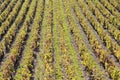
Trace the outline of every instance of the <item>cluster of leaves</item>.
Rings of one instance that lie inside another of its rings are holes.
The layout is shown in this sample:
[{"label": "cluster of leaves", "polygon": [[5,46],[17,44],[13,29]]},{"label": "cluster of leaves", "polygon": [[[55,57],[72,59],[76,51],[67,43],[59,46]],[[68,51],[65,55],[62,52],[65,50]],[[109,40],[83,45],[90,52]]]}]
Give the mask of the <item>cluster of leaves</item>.
[{"label": "cluster of leaves", "polygon": [[[4,79],[9,79],[7,80],[11,79],[11,78],[14,74],[15,72],[14,67],[17,60],[24,46],[22,45],[24,45],[24,41],[26,37],[29,26],[31,19],[29,19],[29,16],[34,14],[33,13],[31,14],[30,15],[31,11],[34,11],[30,9],[33,9],[30,7],[32,6],[30,6],[29,15],[27,15],[26,19],[22,27],[19,32],[13,45],[11,49],[9,54],[1,66],[0,71],[0,78],[1,80]],[[29,5],[30,1],[28,1],[26,0],[23,4],[21,11],[20,11],[19,15],[22,15],[19,17],[21,17],[26,14],[25,13],[26,10]],[[22,12],[23,10],[24,12]],[[28,20],[28,24],[27,22]],[[18,22],[17,24],[19,24]]]},{"label": "cluster of leaves", "polygon": [[[62,80],[64,75],[62,71],[63,70],[63,66],[62,62],[64,62],[62,60],[60,47],[59,43],[60,45],[60,40],[58,34],[59,34],[58,31],[58,26],[57,22],[59,18],[58,19],[59,9],[59,5],[57,4],[59,4],[57,0],[53,0],[53,16],[54,14],[53,19],[53,25],[54,23],[53,28],[53,40],[54,44],[53,42],[54,47],[54,51],[55,55],[54,61],[55,65],[54,63],[55,69],[55,79],[58,80]],[[56,7],[56,5],[57,5],[57,6]]]},{"label": "cluster of leaves", "polygon": [[[32,48],[32,50],[35,50],[37,47],[40,46],[38,38],[40,38],[40,32],[42,27],[43,27],[41,26],[42,20],[43,20],[42,17],[43,16],[43,10],[44,10],[44,3],[46,3],[43,0],[38,0],[37,9],[36,9],[36,16],[33,25],[35,26],[33,28],[31,33],[32,34],[32,37],[31,37],[32,39],[31,40],[32,41],[30,47]],[[35,65],[36,67],[35,67],[35,75],[34,76],[36,80],[40,80],[44,78],[41,76],[41,73],[42,73],[41,67],[43,67],[42,63],[41,63],[40,59],[41,60],[40,56],[39,56],[39,54],[36,54],[37,57],[36,58],[37,58],[37,62],[39,63]],[[33,34],[32,33],[33,33]],[[36,36],[35,36],[36,35]],[[33,36],[34,36],[34,37]],[[33,38],[32,37],[33,37]]]},{"label": "cluster of leaves", "polygon": [[99,0],[111,13],[116,16],[116,19],[117,17],[120,21],[120,14],[117,9],[116,9],[106,0],[105,1],[101,0],[103,1]]},{"label": "cluster of leaves", "polygon": [[20,5],[22,2],[23,1],[19,0],[15,7],[14,8],[14,9],[9,15],[6,19],[2,24],[0,28],[0,38],[2,38],[2,37],[7,31],[10,27],[10,25],[13,21],[18,13]]},{"label": "cluster of leaves", "polygon": [[38,61],[38,65],[36,71],[36,79],[49,80],[53,80],[54,71],[53,66],[53,56],[52,41],[52,30],[51,32],[52,28],[52,1],[50,0],[47,1],[47,0],[45,2],[44,15],[43,20],[41,26],[42,30],[41,28],[42,31],[41,32],[42,37],[41,35],[40,46],[40,53],[36,56],[38,56],[37,61]]},{"label": "cluster of leaves", "polygon": [[108,0],[108,2],[116,8],[118,5],[120,1],[119,0],[113,1],[115,0]]},{"label": "cluster of leaves", "polygon": [[[16,24],[20,24],[21,21],[22,23],[22,19],[20,19],[20,17],[23,18],[24,13],[22,13],[22,11],[18,14],[21,14],[21,16],[17,17],[17,20],[16,18],[15,22],[11,27],[10,29],[9,27],[9,30],[6,34],[3,39],[0,43],[0,54],[3,55],[5,54],[6,50],[7,49],[11,47],[9,47],[11,43],[12,42],[14,37],[15,37],[15,34],[18,28],[18,25]],[[17,14],[18,10],[18,9],[22,3],[22,1],[18,1],[18,3],[16,5],[14,9],[15,9],[15,13],[13,10],[12,14],[14,15]],[[0,28],[1,32],[2,30],[2,25]],[[16,21],[20,20],[19,21],[19,22]],[[12,16],[11,19],[13,18]],[[5,24],[4,22],[3,24]],[[24,10],[24,12],[25,12],[25,11]],[[10,13],[10,15],[11,15],[11,14]],[[1,33],[2,35],[2,32]],[[4,34],[5,34],[5,33],[4,32]]]},{"label": "cluster of leaves", "polygon": [[[89,22],[84,18],[83,14],[81,14],[80,10],[79,12],[80,8],[79,7],[74,4],[74,6],[76,6],[75,9],[75,11],[83,28],[87,35],[90,43],[96,53],[96,54],[99,58],[100,62],[102,62],[105,66],[105,67],[110,75],[114,73],[110,73],[114,71],[114,70],[118,70],[116,71],[116,75],[119,75],[119,70],[115,65],[113,61],[111,61],[108,57],[108,53],[110,52],[108,52],[103,48],[101,43],[99,41],[95,35],[95,33],[91,30],[93,29],[87,26],[91,26],[87,23]],[[79,0],[77,1],[81,4],[80,6],[82,11],[86,16],[94,28],[102,38],[106,39],[106,46],[107,46],[111,45],[112,47],[111,43],[115,43],[114,44],[116,43],[112,42],[110,36],[106,35],[108,36],[105,35],[108,33],[104,32],[104,30],[100,25],[95,19],[91,13],[89,11],[84,4],[85,3],[81,0],[81,1]],[[120,54],[118,54],[119,52],[119,48],[116,53],[115,52],[116,56]],[[111,72],[109,68],[111,68],[111,67],[115,69],[113,70],[112,68]],[[110,64],[106,66],[105,64],[107,64],[105,63]],[[115,45],[114,47],[116,47]],[[114,51],[116,51],[115,49]],[[112,78],[114,78],[113,76]],[[118,58],[119,60],[119,57]]]},{"label": "cluster of leaves", "polygon": [[[103,41],[104,42],[106,47],[111,51],[115,54],[114,55],[118,58],[119,61],[120,59],[120,54],[119,56],[120,51],[120,47],[117,43],[113,41],[110,35],[106,32],[102,26],[101,24],[100,26],[100,24],[95,18],[92,14],[87,8],[87,6],[83,3],[81,3],[81,5],[80,5],[82,10],[82,11],[87,18],[88,20],[91,24],[95,30],[96,30],[100,37]],[[79,2],[80,3],[80,0]],[[84,7],[84,8],[83,9],[83,7]],[[88,13],[89,13],[89,14],[88,15]]]},{"label": "cluster of leaves", "polygon": [[[12,0],[5,10],[0,14],[0,23],[2,23],[6,18],[10,12],[13,8],[14,4],[15,6],[16,0]],[[18,0],[18,2],[19,2],[19,1]]]},{"label": "cluster of leaves", "polygon": [[79,55],[81,56],[83,65],[88,68],[89,75],[91,75],[92,74],[95,80],[96,79],[101,79],[99,80],[104,79],[102,72],[100,69],[100,68],[96,62],[95,61],[93,56],[91,56],[92,53],[87,46],[89,45],[86,45],[84,37],[86,36],[82,36],[82,33],[79,28],[79,25],[78,25],[74,16],[75,16],[74,13],[73,13],[71,8],[69,4],[68,3],[70,2],[64,1],[65,3],[65,10],[67,14],[68,19],[70,26],[70,28],[72,32],[73,36],[77,46],[78,46],[78,49],[80,54]]},{"label": "cluster of leaves", "polygon": [[[116,15],[111,15],[110,11],[108,10],[98,1],[95,2],[93,1],[94,4],[99,10],[103,15],[105,18],[110,19],[108,21],[116,27],[116,28],[120,29],[120,25],[118,17],[114,16]],[[118,13],[118,12],[117,11],[117,13]]]},{"label": "cluster of leaves", "polygon": [[0,6],[0,15],[6,7],[10,2],[12,0],[5,0]]},{"label": "cluster of leaves", "polygon": [[120,30],[119,30],[114,26],[116,25],[109,23],[111,22],[110,19],[105,18],[102,14],[103,13],[99,13],[101,12],[94,6],[94,3],[93,5],[91,1],[86,1],[89,6],[90,9],[96,17],[99,22],[101,25],[102,27],[103,25],[103,28],[108,30],[109,34],[110,32],[111,34],[115,39],[116,41],[120,42]]},{"label": "cluster of leaves", "polygon": [[[39,20],[37,19],[38,13],[37,14],[35,13],[36,14],[35,18],[33,22],[34,22],[32,26],[31,31],[29,35],[30,35],[27,41],[23,55],[22,59],[21,60],[19,68],[18,68],[15,76],[15,80],[26,80],[24,79],[29,80],[30,80],[31,76],[32,76],[31,71],[33,67],[34,51],[37,47],[37,42],[38,38],[39,34],[38,36],[39,26]],[[30,9],[27,15],[30,16],[25,19],[28,21],[29,25],[28,26],[30,25],[31,20],[33,20],[34,13],[36,9],[35,10],[37,3],[37,1],[35,0],[31,3],[30,8]]]},{"label": "cluster of leaves", "polygon": [[[71,80],[80,80],[78,79],[82,80],[83,78],[83,74],[79,64],[78,57],[75,50],[73,44],[72,46],[72,42],[70,34],[70,30],[68,26],[70,26],[67,23],[67,18],[64,11],[64,8],[62,0],[58,1],[56,0],[53,1],[54,9],[53,7],[54,11],[54,32],[53,30],[54,34],[54,39],[55,43],[54,41],[56,56],[55,63],[56,67],[55,65],[55,71],[56,75],[55,75],[57,80],[61,80],[62,78],[62,77],[68,80],[70,79]],[[61,60],[58,60],[59,59]],[[63,70],[65,71],[62,71]]]}]

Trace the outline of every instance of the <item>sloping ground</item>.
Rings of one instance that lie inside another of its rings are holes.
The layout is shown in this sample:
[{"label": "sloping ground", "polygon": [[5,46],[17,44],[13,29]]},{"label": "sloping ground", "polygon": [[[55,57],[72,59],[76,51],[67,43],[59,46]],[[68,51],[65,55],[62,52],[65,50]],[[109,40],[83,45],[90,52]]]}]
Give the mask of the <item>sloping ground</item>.
[{"label": "sloping ground", "polygon": [[120,80],[120,9],[119,4],[120,6],[120,0],[1,0],[0,3],[0,80]]}]

